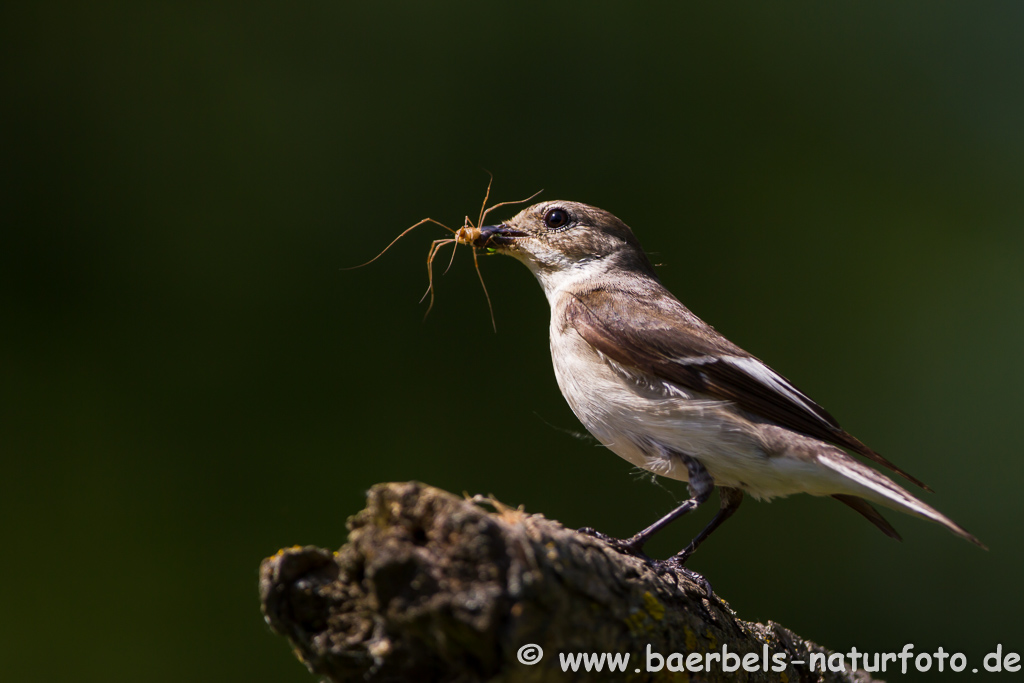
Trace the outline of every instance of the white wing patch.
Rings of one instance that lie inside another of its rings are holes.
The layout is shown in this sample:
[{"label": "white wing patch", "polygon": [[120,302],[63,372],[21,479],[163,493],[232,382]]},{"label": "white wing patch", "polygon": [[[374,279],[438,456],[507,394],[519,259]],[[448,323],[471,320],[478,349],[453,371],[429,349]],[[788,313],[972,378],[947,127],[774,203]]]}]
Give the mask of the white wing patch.
[{"label": "white wing patch", "polygon": [[719,361],[721,358],[714,356],[697,356],[672,359],[672,362],[682,365],[703,365]]},{"label": "white wing patch", "polygon": [[825,424],[832,425],[818,414],[819,408],[785,379],[776,373],[769,367],[753,358],[746,358],[734,356],[723,356],[721,360],[739,369],[762,384],[802,407],[809,413]]}]

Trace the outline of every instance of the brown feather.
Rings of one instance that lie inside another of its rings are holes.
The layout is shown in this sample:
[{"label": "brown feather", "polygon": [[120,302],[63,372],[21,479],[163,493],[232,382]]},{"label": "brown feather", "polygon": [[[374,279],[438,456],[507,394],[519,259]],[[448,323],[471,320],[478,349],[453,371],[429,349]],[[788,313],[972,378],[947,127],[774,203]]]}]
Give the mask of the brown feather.
[{"label": "brown feather", "polygon": [[602,288],[575,294],[566,307],[566,320],[593,347],[615,361],[692,390],[735,403],[740,408],[787,428],[835,445],[847,448],[888,468],[926,490],[931,490],[923,482],[902,470],[841,428],[833,416],[780,375],[774,373],[801,400],[797,401],[721,358],[727,356],[761,362],[725,338],[697,317],[655,280],[645,278],[631,283],[637,291]]},{"label": "brown feather", "polygon": [[832,497],[848,506],[866,518],[884,533],[888,536],[902,542],[902,537],[882,515],[868,502],[858,497],[844,494],[834,494]]}]

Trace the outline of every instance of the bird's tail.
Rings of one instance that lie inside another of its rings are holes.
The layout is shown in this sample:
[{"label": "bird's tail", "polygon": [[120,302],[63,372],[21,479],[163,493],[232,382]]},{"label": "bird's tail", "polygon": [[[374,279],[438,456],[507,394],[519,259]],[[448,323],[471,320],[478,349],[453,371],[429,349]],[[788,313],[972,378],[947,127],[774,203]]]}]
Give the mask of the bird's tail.
[{"label": "bird's tail", "polygon": [[858,462],[843,452],[831,450],[818,454],[818,460],[822,465],[839,474],[848,482],[852,482],[857,490],[850,490],[851,494],[893,509],[908,513],[943,525],[952,532],[982,548],[987,549],[975,536],[937,510],[919,500],[883,474]]}]

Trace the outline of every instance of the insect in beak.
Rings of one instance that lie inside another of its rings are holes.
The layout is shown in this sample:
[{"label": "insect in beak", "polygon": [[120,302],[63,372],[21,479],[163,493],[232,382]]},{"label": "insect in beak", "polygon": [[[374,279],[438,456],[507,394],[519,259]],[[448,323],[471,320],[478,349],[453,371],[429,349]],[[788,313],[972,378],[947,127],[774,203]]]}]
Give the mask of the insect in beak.
[{"label": "insect in beak", "polygon": [[488,305],[492,326],[496,330],[496,324],[492,304],[480,270],[476,248],[483,248],[492,253],[499,247],[509,243],[511,237],[524,236],[526,234],[513,230],[504,224],[480,227],[489,213],[498,208],[527,202],[535,198],[542,190],[525,199],[499,203],[487,208],[494,175],[489,173],[490,177],[484,199],[475,225],[467,215],[462,227],[455,230],[432,218],[424,218],[402,232],[376,256],[365,263],[344,270],[349,270],[366,266],[377,260],[400,239],[419,226],[430,223],[439,226],[452,233],[453,237],[435,240],[431,244],[427,257],[428,277],[428,287],[421,300],[429,295],[430,301],[424,319],[434,306],[435,294],[433,271],[433,264],[441,249],[449,244],[454,245],[449,263],[444,272],[446,273],[453,263],[456,249],[460,244],[475,247],[472,251],[475,268]]}]

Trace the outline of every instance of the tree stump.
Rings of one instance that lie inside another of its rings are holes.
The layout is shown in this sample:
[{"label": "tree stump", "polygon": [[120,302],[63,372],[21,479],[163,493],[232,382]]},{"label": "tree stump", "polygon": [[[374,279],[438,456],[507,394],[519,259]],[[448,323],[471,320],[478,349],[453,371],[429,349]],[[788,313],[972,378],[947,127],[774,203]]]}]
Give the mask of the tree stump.
[{"label": "tree stump", "polygon": [[[657,570],[647,561],[620,553],[602,541],[567,529],[557,522],[480,497],[468,500],[421,483],[382,483],[369,490],[366,508],[348,520],[349,541],[337,552],[309,546],[286,549],[263,561],[260,572],[261,607],[271,629],[286,637],[311,672],[338,683],[349,681],[556,682],[601,680],[644,681],[872,681],[865,672],[810,672],[811,653],[832,654],[774,623],[762,624],[740,621],[726,603],[678,571]],[[573,672],[570,659],[587,653],[592,659],[577,659]],[[629,662],[610,673],[626,653]],[[599,661],[602,652],[620,659]]]}]

